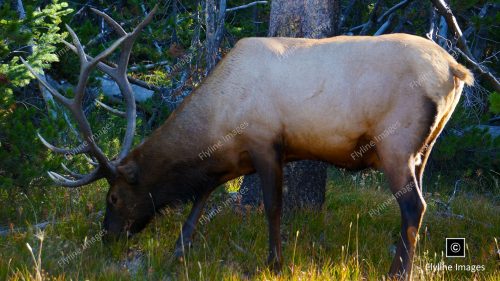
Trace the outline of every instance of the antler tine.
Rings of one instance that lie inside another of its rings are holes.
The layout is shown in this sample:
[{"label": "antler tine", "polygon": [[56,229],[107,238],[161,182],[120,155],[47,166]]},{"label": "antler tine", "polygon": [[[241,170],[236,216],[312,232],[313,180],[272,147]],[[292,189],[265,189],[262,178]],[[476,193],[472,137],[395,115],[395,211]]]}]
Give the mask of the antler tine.
[{"label": "antler tine", "polygon": [[95,141],[95,138],[93,134],[89,123],[84,114],[81,104],[76,104],[75,108],[73,111],[74,117],[78,125],[78,127],[82,133],[84,141],[86,141],[88,145],[91,155],[95,157],[100,166],[109,174],[114,174],[114,168],[103,152],[98,146]]},{"label": "antler tine", "polygon": [[83,47],[77,35],[76,34],[69,25],[65,24],[66,28],[70,34],[73,40],[74,46],[76,47],[80,60],[82,63],[81,69],[82,68],[84,67],[84,62],[87,62],[86,55],[84,51]]},{"label": "antler tine", "polygon": [[[75,90],[75,94],[73,99],[66,98],[55,90],[42,78],[34,71],[32,67],[21,58],[22,62],[39,81],[53,94],[55,98],[70,110],[81,133],[82,139],[87,145],[75,154],[86,152],[90,155],[83,154],[89,163],[97,167],[91,173],[84,175],[72,171],[63,164],[63,169],[73,177],[78,179],[74,180],[51,171],[47,173],[54,182],[66,187],[75,187],[82,186],[104,177],[112,181],[116,173],[115,167],[116,161],[111,162],[97,145],[92,130],[83,110],[83,98],[90,73],[96,66],[104,72],[111,76],[118,84],[126,102],[126,113],[116,110],[111,110],[116,114],[125,115],[127,119],[127,126],[122,149],[119,154],[118,161],[124,158],[132,144],[135,129],[136,117],[135,101],[132,90],[127,78],[127,66],[133,42],[140,32],[152,19],[154,14],[158,9],[157,4],[144,20],[130,33],[125,32],[123,28],[109,16],[99,11],[91,9],[97,14],[105,19],[121,37],[109,47],[94,58],[86,54],[82,45],[75,32],[67,24],[66,27],[73,40],[73,44],[63,41],[66,46],[78,54],[81,63],[79,80]],[[119,61],[116,67],[105,64],[101,61],[115,51],[120,46],[122,46]],[[72,150],[55,147],[48,142],[39,134],[40,141],[51,150],[60,153],[72,153]],[[99,104],[106,109],[113,109],[103,104]]]},{"label": "antler tine", "polygon": [[137,37],[145,26],[150,23],[158,9],[158,4],[153,9],[146,17],[142,22],[137,25],[131,33],[127,33],[128,35],[126,42],[124,42],[122,50],[119,61],[117,64],[117,69],[118,73],[123,74],[121,73],[126,73],[127,69],[128,62],[132,48],[134,42]]},{"label": "antler tine", "polygon": [[60,148],[55,146],[51,144],[42,137],[40,133],[37,132],[37,135],[42,143],[50,150],[56,153],[65,154],[75,154],[73,155],[85,153],[89,152],[89,150],[87,146],[82,147],[84,148],[78,149],[70,149]]},{"label": "antler tine", "polygon": [[73,106],[81,104],[84,94],[85,88],[87,84],[90,73],[95,66],[100,63],[100,61],[108,56],[116,50],[129,36],[129,35],[124,36],[115,41],[112,45],[98,55],[89,62],[87,59],[88,55],[84,51],[82,46],[79,40],[73,30],[68,26],[67,27],[73,38],[74,44],[79,57],[81,62],[80,73],[78,84],[75,89],[75,94]]},{"label": "antler tine", "polygon": [[[127,109],[125,113],[121,112],[117,115],[126,117],[127,121],[127,126],[121,150],[118,156],[117,162],[124,158],[130,149],[133,143],[133,137],[135,132],[136,122],[135,120],[136,116],[136,109],[134,96],[126,74],[128,61],[134,37],[128,36],[123,38],[128,39],[127,46],[124,46],[120,56],[120,60],[116,68],[112,68],[102,62],[98,62],[97,65],[99,69],[112,77],[116,81],[125,100]],[[73,45],[65,41],[63,41],[69,48],[75,52],[77,52],[77,48]],[[97,61],[96,59],[86,55],[91,61]],[[105,109],[109,109],[106,106],[100,103]],[[114,113],[114,109],[110,112]]]},{"label": "antler tine", "polygon": [[105,104],[98,100],[95,100],[95,104],[100,106],[106,110],[120,117],[126,117],[126,113],[119,110],[112,108],[112,107]]},{"label": "antler tine", "polygon": [[69,25],[65,24],[66,27],[72,38],[74,46],[80,60],[80,73],[77,85],[74,92],[74,96],[72,104],[72,110],[75,111],[80,107],[83,99],[85,88],[87,84],[91,69],[90,65],[88,63],[87,56],[79,39],[76,34]]},{"label": "antler tine", "polygon": [[22,57],[20,57],[21,61],[36,78],[36,79],[42,83],[42,85],[50,91],[56,99],[56,100],[60,102],[67,107],[69,107],[71,103],[70,99],[69,99],[62,95],[56,90],[44,79],[37,73],[35,71],[31,66],[31,65],[26,62]]},{"label": "antler tine", "polygon": [[102,178],[104,177],[101,172],[99,168],[97,168],[89,174],[86,175],[76,180],[69,179],[57,173],[50,171],[47,172],[50,178],[56,183],[62,186],[72,188],[79,187],[85,185]]},{"label": "antler tine", "polygon": [[78,173],[75,172],[70,169],[63,163],[61,163],[62,168],[71,176],[75,178],[80,179],[84,177],[85,175]]},{"label": "antler tine", "polygon": [[100,11],[93,8],[90,8],[93,12],[102,17],[120,36],[124,36],[128,33],[120,26],[122,25],[119,24],[109,16],[106,14]]},{"label": "antler tine", "polygon": [[132,33],[135,35],[137,35],[144,27],[150,23],[153,18],[154,14],[158,11],[159,6],[160,5],[156,4],[149,14],[146,17],[140,24],[136,26],[136,27]]},{"label": "antler tine", "polygon": [[[82,46],[75,32],[68,26],[66,26],[72,37],[74,45],[65,42],[65,44],[73,50],[77,52],[81,62],[79,81],[75,89],[75,95],[73,100],[71,101],[70,108],[74,116],[80,130],[84,138],[88,143],[91,154],[96,158],[102,169],[109,175],[114,174],[114,168],[102,151],[97,145],[93,137],[92,130],[88,121],[82,108],[83,104],[83,98],[90,73],[95,66],[99,64],[101,60],[108,56],[116,50],[129,36],[128,34],[118,39],[109,47],[94,58],[89,63],[87,57],[91,58],[84,51]],[[108,70],[112,76],[113,75],[111,67]]]},{"label": "antler tine", "polygon": [[85,154],[83,154],[84,158],[86,159],[88,163],[96,167],[99,166],[99,163],[95,162],[94,159],[93,159],[87,155]]},{"label": "antler tine", "polygon": [[133,138],[135,133],[136,123],[136,108],[135,99],[130,85],[125,74],[125,75],[116,81],[126,102],[126,115],[127,125],[125,134],[123,139],[122,148],[119,153],[117,158],[118,162],[122,160],[128,153],[133,143]]},{"label": "antler tine", "polygon": [[92,152],[100,164],[93,173],[84,176],[80,179],[76,181],[69,180],[60,175],[53,172],[49,172],[49,176],[57,183],[63,186],[71,187],[75,187],[87,184],[93,181],[103,177],[102,167],[111,173],[115,170],[108,161],[102,152],[92,140],[92,133],[89,125],[81,108],[81,102],[79,106],[73,100],[66,98],[48,84],[48,82],[35,72],[33,68],[21,57],[22,62],[28,69],[53,95],[57,100],[74,113],[77,122],[79,127],[82,131],[85,139],[89,140],[89,146],[85,146],[82,150],[75,152],[71,150],[55,147],[47,141],[37,132],[39,138],[44,145],[53,152],[65,154],[78,154]]},{"label": "antler tine", "polygon": [[126,42],[124,42],[122,51],[117,67],[118,76],[115,79],[126,102],[126,111],[127,127],[122,144],[122,148],[117,157],[117,162],[118,162],[125,158],[133,143],[133,138],[135,133],[136,123],[136,109],[135,98],[130,84],[127,78],[127,67],[133,44],[142,29],[149,23],[150,23],[158,9],[158,4],[153,9],[139,25],[132,32]]},{"label": "antler tine", "polygon": [[[97,65],[97,66],[99,69],[112,77],[116,76],[115,75],[115,68],[108,65],[102,62],[98,62]],[[78,53],[78,52],[75,46],[72,44],[63,39],[62,42],[71,50],[76,53]],[[89,60],[93,60],[93,57],[86,55],[88,61]]]},{"label": "antler tine", "polygon": [[103,59],[105,58],[115,51],[129,36],[130,35],[126,35],[126,36],[121,37],[115,41],[112,45],[102,52],[91,61],[90,66],[92,67],[96,65]]}]

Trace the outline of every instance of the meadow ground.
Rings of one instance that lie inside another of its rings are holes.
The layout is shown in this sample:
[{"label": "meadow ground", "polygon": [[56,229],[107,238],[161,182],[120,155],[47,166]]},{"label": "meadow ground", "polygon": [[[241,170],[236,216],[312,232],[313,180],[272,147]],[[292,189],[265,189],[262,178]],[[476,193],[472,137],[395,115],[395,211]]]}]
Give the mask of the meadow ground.
[{"label": "meadow ground", "polygon": [[[27,195],[19,193],[11,194],[0,189],[0,227],[4,227],[0,236],[0,280],[263,280],[382,280],[389,267],[400,227],[399,209],[379,173],[359,173],[354,175],[343,171],[332,170],[329,177],[326,202],[321,212],[301,211],[283,217],[282,230],[285,264],[282,274],[277,276],[267,270],[264,263],[267,255],[267,226],[263,212],[259,210],[235,211],[233,207],[225,207],[209,222],[199,226],[193,246],[182,263],[173,259],[171,253],[184,218],[189,210],[189,205],[179,210],[172,210],[155,219],[143,232],[127,240],[111,244],[102,244],[100,228],[106,184],[102,181],[75,191],[52,187],[42,192],[31,192]],[[414,280],[500,280],[500,201],[498,196],[478,194],[467,189],[467,183],[463,182],[451,200],[454,184],[440,189],[449,191],[438,193],[429,191],[425,195],[428,207],[421,232],[414,267]],[[466,242],[466,258],[444,258],[445,237],[464,237]],[[474,272],[462,270],[436,271],[429,270],[428,265],[441,263],[448,265],[482,265],[485,269]],[[227,201],[227,194],[222,187],[211,201],[209,208],[217,208]],[[49,221],[43,232],[35,231],[34,225]]]}]

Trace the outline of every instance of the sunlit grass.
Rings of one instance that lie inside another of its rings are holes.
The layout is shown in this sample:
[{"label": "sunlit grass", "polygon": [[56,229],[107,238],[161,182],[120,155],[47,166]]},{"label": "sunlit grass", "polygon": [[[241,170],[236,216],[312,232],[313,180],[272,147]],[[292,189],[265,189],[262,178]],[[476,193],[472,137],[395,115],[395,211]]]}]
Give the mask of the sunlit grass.
[{"label": "sunlit grass", "polygon": [[[189,210],[189,206],[166,214],[156,219],[140,235],[111,244],[103,244],[100,240],[82,249],[83,243],[98,235],[102,218],[103,198],[106,191],[105,181],[84,188],[79,192],[53,189],[40,201],[41,196],[21,198],[6,203],[5,209],[23,207],[23,213],[8,221],[16,227],[23,227],[23,231],[14,232],[0,238],[0,280],[36,280],[38,274],[45,280],[134,280],[139,279],[156,280],[380,280],[387,273],[392,257],[393,246],[398,237],[400,217],[397,204],[392,203],[377,216],[372,217],[367,213],[390,197],[379,174],[355,175],[337,171],[329,182],[326,202],[322,212],[304,211],[284,215],[282,226],[282,233],[285,262],[282,274],[277,276],[267,270],[264,263],[267,256],[267,226],[263,212],[256,210],[234,210],[230,207],[226,208],[208,223],[200,226],[192,248],[183,263],[173,259],[171,253],[182,223]],[[498,242],[500,231],[500,208],[497,201],[480,195],[459,193],[451,205],[451,213],[445,214],[438,202],[447,201],[449,194],[425,194],[429,207],[422,228],[415,263],[415,280],[499,280]],[[426,272],[426,263],[440,263],[481,264],[486,266],[485,272]],[[466,259],[448,259],[443,256],[445,237],[465,237],[468,248]],[[33,212],[39,222],[50,220],[57,222],[45,228],[40,264],[37,270],[27,242],[36,258],[42,242],[30,226],[35,224]],[[225,196],[222,188],[211,204],[218,204]],[[236,190],[237,181],[225,187],[232,191]],[[61,259],[70,256],[74,257],[62,265]],[[71,255],[80,249],[80,254]]]}]

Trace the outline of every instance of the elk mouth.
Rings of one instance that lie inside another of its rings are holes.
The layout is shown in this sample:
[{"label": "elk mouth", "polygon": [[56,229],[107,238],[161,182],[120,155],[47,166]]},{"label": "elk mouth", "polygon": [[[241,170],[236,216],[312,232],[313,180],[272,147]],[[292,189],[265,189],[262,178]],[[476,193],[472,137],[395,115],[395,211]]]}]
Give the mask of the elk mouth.
[{"label": "elk mouth", "polygon": [[135,234],[143,230],[148,224],[151,220],[151,217],[142,217],[144,218],[137,219],[133,221],[128,221],[128,222],[125,228],[126,229],[127,237],[130,237]]},{"label": "elk mouth", "polygon": [[146,217],[142,218],[133,220],[127,220],[113,219],[115,220],[107,219],[110,217],[105,217],[103,225],[103,228],[105,232],[105,237],[104,235],[105,240],[110,242],[119,240],[123,238],[131,238],[134,234],[138,233],[144,229],[148,224],[152,218]]}]

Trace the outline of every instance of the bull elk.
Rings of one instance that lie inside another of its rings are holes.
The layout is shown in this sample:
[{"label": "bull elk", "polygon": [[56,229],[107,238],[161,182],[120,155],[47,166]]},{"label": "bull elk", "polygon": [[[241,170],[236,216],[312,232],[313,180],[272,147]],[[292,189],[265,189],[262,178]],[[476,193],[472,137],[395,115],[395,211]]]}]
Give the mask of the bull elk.
[{"label": "bull elk", "polygon": [[[269,265],[278,270],[282,264],[280,229],[282,198],[283,165],[288,162],[303,159],[319,160],[350,169],[376,168],[384,171],[400,206],[402,220],[400,240],[389,275],[406,279],[410,277],[418,232],[426,206],[421,190],[424,167],[434,144],[458,103],[464,84],[472,85],[472,73],[454,60],[447,52],[431,41],[413,35],[393,34],[375,37],[357,36],[340,36],[326,39],[248,38],[240,40],[199,87],[170,115],[166,122],[135,148],[130,151],[135,128],[136,111],[134,97],[126,75],[128,62],[133,43],[143,27],[152,20],[156,8],[130,33],[125,32],[120,25],[104,13],[94,10],[122,37],[95,58],[86,54],[75,33],[68,27],[73,43],[65,44],[78,54],[81,64],[80,78],[71,100],[55,90],[23,61],[32,72],[73,115],[83,138],[87,143],[78,153],[87,153],[94,162],[96,169],[88,175],[80,175],[65,168],[70,177],[48,171],[54,182],[67,187],[78,187],[102,178],[108,181],[110,188],[106,196],[106,212],[103,224],[109,235],[140,232],[160,209],[178,202],[192,201],[193,205],[176,245],[175,256],[183,256],[183,245],[190,245],[194,231],[208,197],[216,187],[234,178],[256,172],[261,179],[265,211],[269,226]],[[109,160],[98,146],[82,108],[82,102],[90,72],[96,67],[117,81],[126,104],[127,127],[122,148],[115,160]],[[116,66],[102,61],[119,46],[121,52]],[[54,152],[66,154],[69,150],[53,146],[40,136],[41,141]],[[388,134],[384,132],[396,124],[396,128]],[[368,146],[362,153],[352,153]],[[210,147],[210,153],[203,153]]]}]

